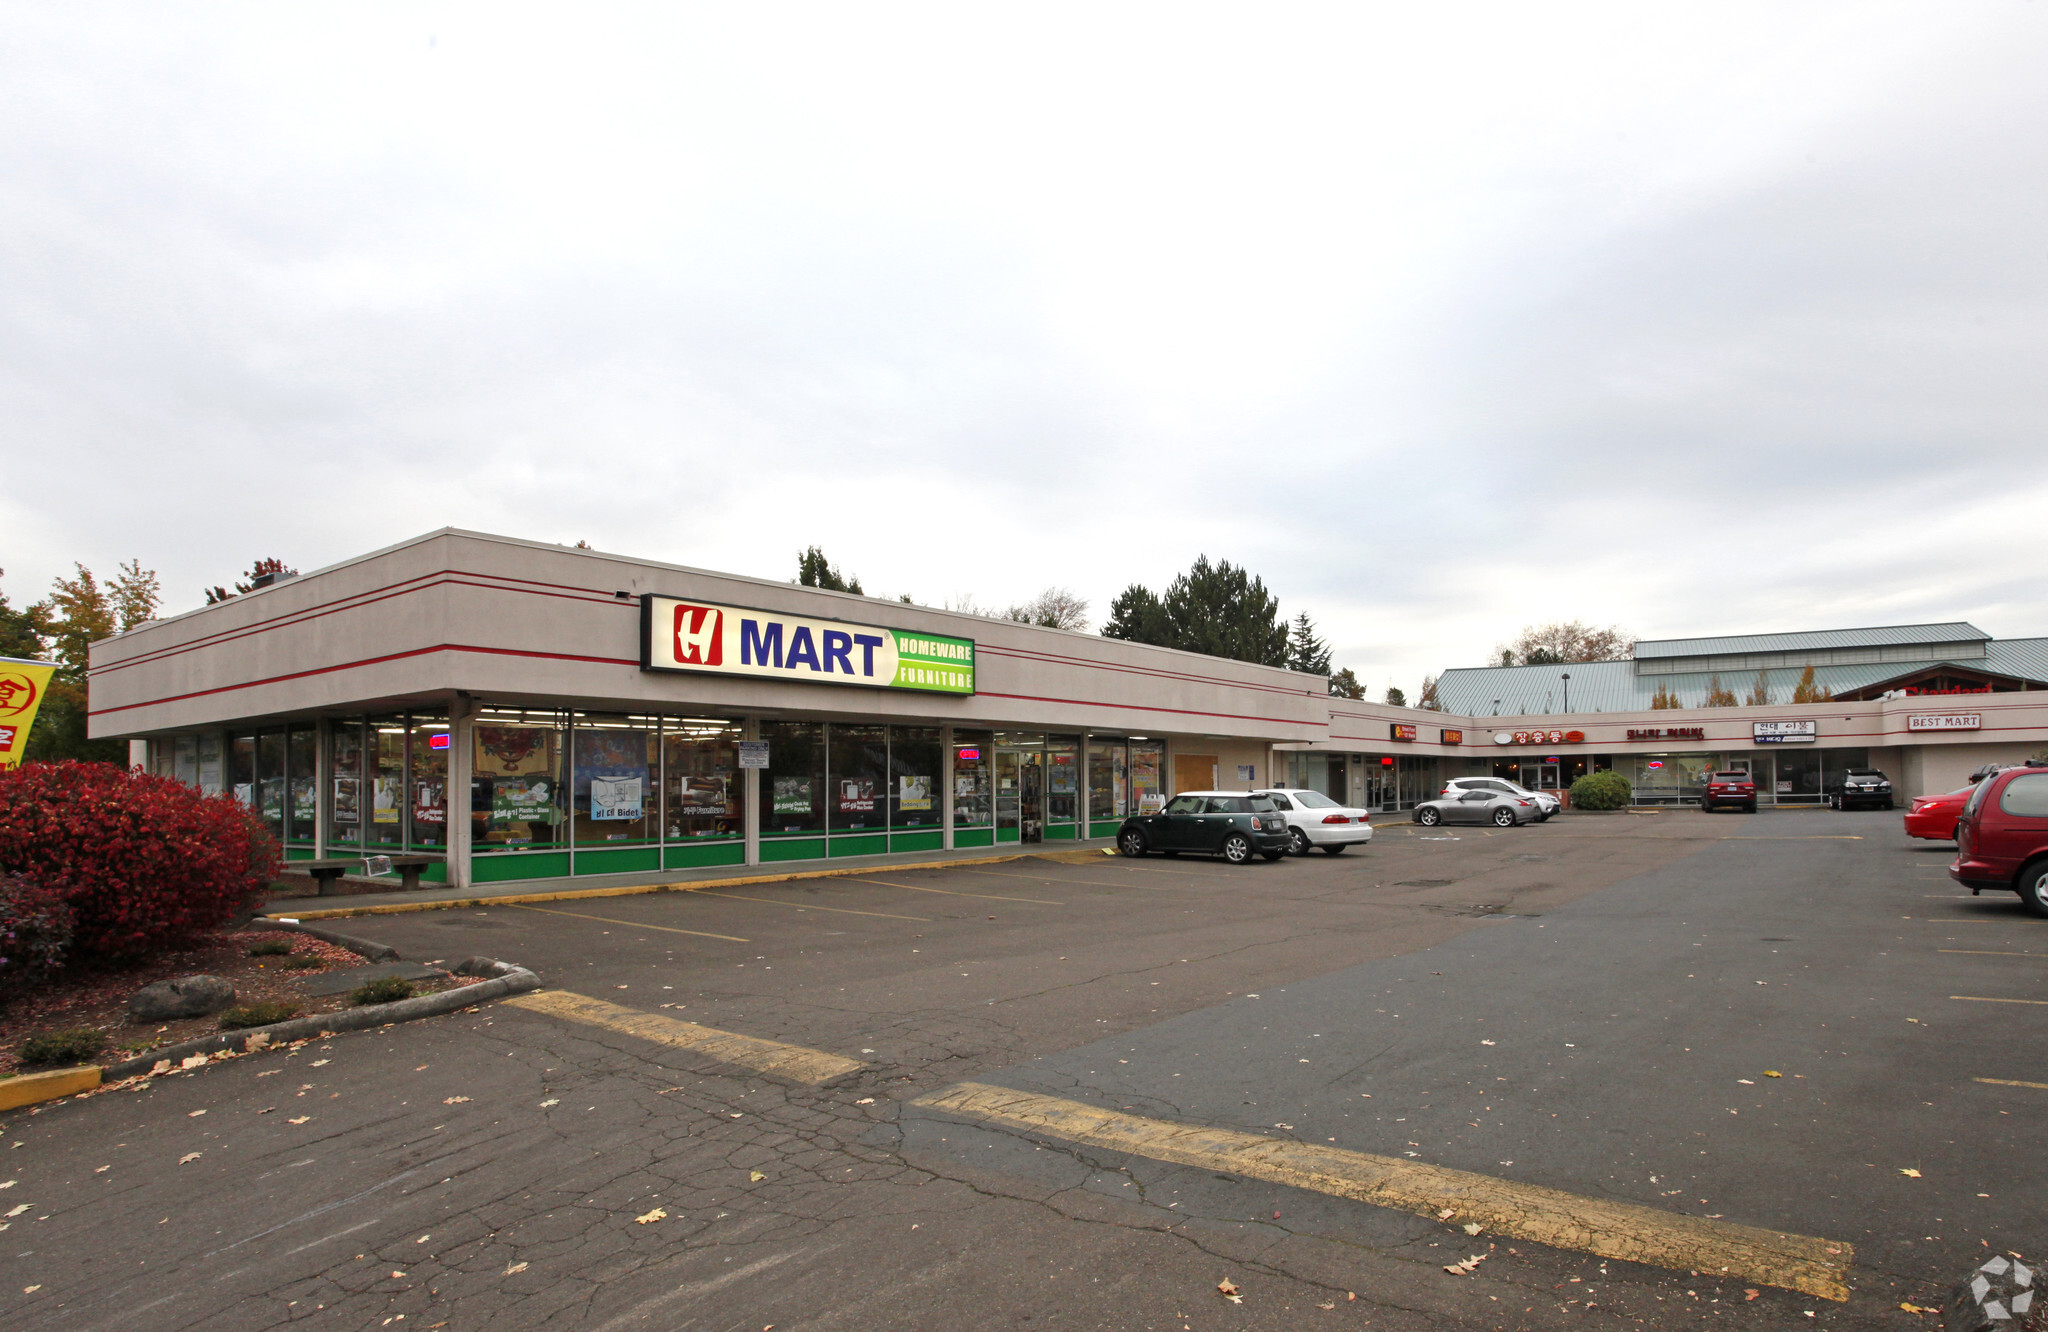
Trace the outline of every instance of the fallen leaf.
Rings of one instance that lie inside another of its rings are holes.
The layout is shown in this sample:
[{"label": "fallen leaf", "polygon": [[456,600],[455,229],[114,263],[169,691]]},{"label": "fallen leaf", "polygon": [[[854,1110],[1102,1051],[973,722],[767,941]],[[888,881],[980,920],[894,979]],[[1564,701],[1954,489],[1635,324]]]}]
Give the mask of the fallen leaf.
[{"label": "fallen leaf", "polygon": [[529,1265],[526,1261],[522,1261],[508,1266],[503,1275],[509,1276],[527,1269]]},{"label": "fallen leaf", "polygon": [[311,1062],[310,1067],[320,1067],[332,1062],[327,1059],[319,1059]]},{"label": "fallen leaf", "polygon": [[1913,1178],[1921,1178],[1922,1172],[1915,1168],[1901,1168],[1900,1173],[1905,1176]]},{"label": "fallen leaf", "polygon": [[1241,1304],[1242,1300],[1239,1287],[1227,1278],[1217,1284],[1217,1291],[1222,1297],[1231,1302]]},{"label": "fallen leaf", "polygon": [[270,1034],[263,1032],[257,1032],[250,1035],[244,1043],[244,1050],[251,1053],[257,1052],[267,1047],[270,1043]]},{"label": "fallen leaf", "polygon": [[291,1117],[288,1122],[295,1125],[303,1124],[310,1121],[310,1116]]},{"label": "fallen leaf", "polygon": [[1745,1085],[1755,1085],[1752,1079],[1738,1079],[1738,1083]]},{"label": "fallen leaf", "polygon": [[636,1223],[644,1225],[653,1223],[666,1218],[668,1214],[663,1208],[657,1207],[635,1218]]},{"label": "fallen leaf", "polygon": [[1783,1078],[1783,1073],[1773,1070],[1765,1070],[1763,1076],[1771,1078]]},{"label": "fallen leaf", "polygon": [[469,1102],[471,1098],[464,1096],[453,1096],[443,1099],[443,1105],[451,1105],[465,1103]]},{"label": "fallen leaf", "polygon": [[1752,1301],[1760,1297],[1760,1290],[1746,1288],[1744,1292],[1745,1298],[1745,1302]]},{"label": "fallen leaf", "polygon": [[1904,1311],[1915,1314],[1920,1314],[1934,1312],[1933,1309],[1915,1305],[1909,1302],[1902,1302],[1899,1307]]},{"label": "fallen leaf", "polygon": [[402,1279],[407,1275],[404,1271],[394,1270],[390,1273],[391,1279]]},{"label": "fallen leaf", "polygon": [[1329,1303],[1319,1303],[1316,1307],[1323,1310],[1333,1310],[1337,1307],[1333,1301]]},{"label": "fallen leaf", "polygon": [[550,1098],[539,1103],[540,1108],[547,1108],[559,1104],[559,1098]]},{"label": "fallen leaf", "polygon": [[200,1159],[204,1152],[195,1151],[182,1156],[178,1160],[178,1165],[186,1164]]},{"label": "fallen leaf", "polygon": [[1355,1302],[1356,1298],[1355,1292],[1347,1292],[1347,1302]]},{"label": "fallen leaf", "polygon": [[866,1097],[857,1101],[856,1104],[861,1105],[869,1105],[875,1103],[875,1097]]},{"label": "fallen leaf", "polygon": [[1454,1209],[1445,1208],[1438,1211],[1437,1218],[1440,1220],[1448,1220],[1455,1215]]},{"label": "fallen leaf", "polygon": [[188,1117],[198,1117],[206,1114],[207,1110],[202,1108],[188,1113]]},{"label": "fallen leaf", "polygon": [[1462,1226],[1463,1231],[1470,1236],[1476,1236],[1482,1231],[1483,1227],[1481,1223],[1475,1222],[1470,1222]]},{"label": "fallen leaf", "polygon": [[110,1169],[110,1165],[103,1165],[103,1166],[95,1168],[94,1173],[103,1173]]},{"label": "fallen leaf", "polygon": [[1449,1273],[1460,1275],[1470,1274],[1489,1255],[1482,1253],[1465,1259],[1455,1264],[1445,1265],[1443,1270]]},{"label": "fallen leaf", "polygon": [[415,1071],[425,1071],[430,1065],[421,1065],[416,1067]]},{"label": "fallen leaf", "polygon": [[17,1206],[4,1213],[4,1218],[11,1219],[31,1210],[33,1205],[25,1203]]},{"label": "fallen leaf", "polygon": [[207,1057],[202,1054],[193,1054],[180,1061],[179,1068],[183,1070],[190,1070],[204,1065],[207,1061]]},{"label": "fallen leaf", "polygon": [[749,1177],[751,1182],[761,1182],[767,1178],[763,1172],[757,1170],[751,1171]]},{"label": "fallen leaf", "polygon": [[40,1289],[41,1285],[40,1283],[23,1287],[23,1294],[31,1294]]},{"label": "fallen leaf", "polygon": [[1496,1044],[1495,1041],[1488,1039],[1483,1039],[1480,1043],[1486,1046],[1492,1046]]}]

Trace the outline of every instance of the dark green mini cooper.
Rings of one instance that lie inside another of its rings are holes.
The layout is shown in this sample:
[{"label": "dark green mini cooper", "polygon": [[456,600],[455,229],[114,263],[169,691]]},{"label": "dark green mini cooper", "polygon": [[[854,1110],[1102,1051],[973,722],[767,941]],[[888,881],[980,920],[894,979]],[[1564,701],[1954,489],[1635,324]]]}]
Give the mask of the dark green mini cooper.
[{"label": "dark green mini cooper", "polygon": [[1233,864],[1245,864],[1255,853],[1270,861],[1278,861],[1290,846],[1286,822],[1269,797],[1227,792],[1191,792],[1175,795],[1159,813],[1133,815],[1124,821],[1117,837],[1118,848],[1125,856],[1141,856],[1153,850],[1171,856],[1183,852],[1218,854]]}]

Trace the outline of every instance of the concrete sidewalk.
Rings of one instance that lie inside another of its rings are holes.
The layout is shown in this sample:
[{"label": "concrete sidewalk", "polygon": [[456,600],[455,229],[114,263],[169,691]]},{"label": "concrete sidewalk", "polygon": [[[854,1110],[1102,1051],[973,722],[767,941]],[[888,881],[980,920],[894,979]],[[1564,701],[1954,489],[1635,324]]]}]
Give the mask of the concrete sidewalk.
[{"label": "concrete sidewalk", "polygon": [[855,876],[870,872],[945,868],[957,865],[998,862],[1030,857],[1094,859],[1114,850],[1113,839],[1092,840],[863,856],[839,862],[810,860],[767,865],[722,867],[666,872],[657,879],[632,874],[487,883],[459,889],[440,886],[412,891],[376,891],[323,897],[310,895],[273,898],[262,907],[262,914],[304,921],[484,905],[507,905],[691,890],[698,887],[733,886],[817,878]]}]

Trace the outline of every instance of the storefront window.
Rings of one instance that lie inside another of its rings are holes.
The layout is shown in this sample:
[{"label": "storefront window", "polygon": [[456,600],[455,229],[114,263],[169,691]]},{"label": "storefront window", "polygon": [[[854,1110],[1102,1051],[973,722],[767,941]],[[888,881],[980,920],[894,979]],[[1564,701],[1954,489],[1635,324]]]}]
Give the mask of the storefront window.
[{"label": "storefront window", "polygon": [[256,738],[258,806],[264,823],[274,837],[282,841],[284,836],[286,783],[284,770],[286,737],[283,731],[264,731]]},{"label": "storefront window", "polygon": [[823,728],[819,723],[771,721],[761,723],[761,737],[769,744],[769,767],[762,771],[760,781],[768,807],[762,811],[761,830],[764,837],[824,832],[825,786]]},{"label": "storefront window", "polygon": [[362,838],[364,754],[362,722],[356,719],[332,722],[329,736],[330,776],[328,843],[337,846],[359,846]]},{"label": "storefront window", "polygon": [[1815,803],[1821,798],[1822,788],[1821,754],[1817,751],[1786,746],[1772,756],[1774,762],[1773,787],[1777,801],[1781,803]]},{"label": "storefront window", "polygon": [[1078,816],[1080,804],[1080,774],[1078,747],[1079,737],[1053,735],[1046,739],[1046,822],[1050,824],[1072,824]]},{"label": "storefront window", "polygon": [[573,792],[574,834],[578,845],[649,841],[650,811],[657,760],[656,735],[647,718],[619,718],[615,720],[580,715],[575,722]]},{"label": "storefront window", "polygon": [[477,852],[554,847],[561,843],[567,805],[566,785],[562,780],[564,733],[557,715],[546,711],[493,710],[479,717],[472,730],[472,776],[471,799],[472,845]]},{"label": "storefront window", "polygon": [[829,828],[832,833],[879,831],[887,826],[888,754],[888,730],[881,726],[831,724],[829,731]]},{"label": "storefront window", "polygon": [[696,840],[740,837],[744,832],[744,787],[737,761],[740,727],[724,721],[667,718],[663,723],[663,769],[665,789],[665,836],[671,840]]},{"label": "storefront window", "polygon": [[301,726],[290,731],[287,746],[288,839],[298,843],[311,843],[315,837],[316,760],[317,734],[311,727]]},{"label": "storefront window", "polygon": [[930,829],[942,826],[942,803],[940,785],[943,749],[941,729],[934,727],[893,727],[889,737],[889,793],[892,827],[901,830]]},{"label": "storefront window", "polygon": [[1126,791],[1128,776],[1128,747],[1124,741],[1090,737],[1087,773],[1087,801],[1088,817],[1092,822],[1119,818],[1127,814]]},{"label": "storefront window", "polygon": [[370,825],[365,835],[370,846],[403,846],[405,842],[405,717],[371,717],[370,722]]},{"label": "storefront window", "polygon": [[410,846],[424,849],[440,849],[447,845],[448,802],[447,790],[449,747],[452,741],[449,725],[443,718],[413,717],[410,735],[411,766],[409,808]]},{"label": "storefront window", "polygon": [[222,736],[216,732],[206,732],[198,735],[196,744],[197,764],[196,775],[198,788],[203,795],[212,796],[221,794],[223,787],[222,756]]},{"label": "storefront window", "polygon": [[[249,735],[230,738],[227,751],[227,789],[240,804],[253,811],[255,807],[255,736]],[[177,754],[178,779],[196,785],[197,765],[196,736],[180,736]]]},{"label": "storefront window", "polygon": [[1126,813],[1137,813],[1147,796],[1154,797],[1154,804],[1163,804],[1164,746],[1157,743],[1141,743],[1143,737],[1133,737],[1129,753],[1129,791],[1130,805]]},{"label": "storefront window", "polygon": [[988,827],[993,821],[991,794],[991,759],[992,733],[985,731],[956,730],[954,736],[953,771],[954,793],[953,800],[955,827]]},{"label": "storefront window", "polygon": [[1820,751],[1823,771],[1822,778],[1823,788],[1838,786],[1842,783],[1848,769],[1869,767],[1868,749],[1862,748],[1845,748]]}]

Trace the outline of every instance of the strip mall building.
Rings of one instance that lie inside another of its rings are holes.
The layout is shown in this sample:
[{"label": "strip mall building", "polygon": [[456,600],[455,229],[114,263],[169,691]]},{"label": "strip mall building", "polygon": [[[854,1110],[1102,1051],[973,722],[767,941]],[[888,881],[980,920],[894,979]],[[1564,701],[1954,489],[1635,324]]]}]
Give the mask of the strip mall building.
[{"label": "strip mall building", "polygon": [[[128,738],[137,763],[251,804],[296,858],[425,852],[443,858],[431,875],[459,885],[510,880],[644,881],[706,867],[1106,837],[1144,799],[1182,790],[1294,782],[1382,811],[1410,807],[1452,776],[1497,774],[1553,789],[1590,770],[1622,770],[1646,803],[1695,799],[1705,771],[1747,766],[1776,803],[1812,803],[1845,766],[1884,767],[1907,793],[1951,789],[1982,762],[2018,762],[2048,741],[2048,639],[1996,642],[1966,624],[1639,644],[1632,661],[1445,672],[1441,713],[1333,699],[1318,676],[929,608],[502,537],[444,530],[107,639],[92,648],[92,734]],[[1823,704],[1650,708],[1658,685],[1691,704],[1715,675],[1741,695],[1763,674],[1773,699],[1788,698],[1806,665],[1837,697]]]}]

